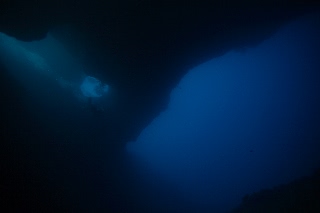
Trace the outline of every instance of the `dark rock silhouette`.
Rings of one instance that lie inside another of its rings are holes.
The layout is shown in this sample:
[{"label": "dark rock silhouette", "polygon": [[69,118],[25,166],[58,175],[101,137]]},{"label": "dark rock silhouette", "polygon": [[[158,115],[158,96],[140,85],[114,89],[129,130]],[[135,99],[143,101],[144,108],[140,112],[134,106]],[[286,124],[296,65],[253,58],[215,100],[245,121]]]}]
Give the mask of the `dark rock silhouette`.
[{"label": "dark rock silhouette", "polygon": [[291,183],[278,186],[272,189],[268,189],[262,190],[253,194],[244,196],[241,205],[231,213],[247,213],[260,212],[262,213],[279,212],[283,213],[288,212],[288,213],[301,212],[315,213],[320,211],[320,205],[319,201],[320,195],[320,169],[311,176],[301,178]]}]

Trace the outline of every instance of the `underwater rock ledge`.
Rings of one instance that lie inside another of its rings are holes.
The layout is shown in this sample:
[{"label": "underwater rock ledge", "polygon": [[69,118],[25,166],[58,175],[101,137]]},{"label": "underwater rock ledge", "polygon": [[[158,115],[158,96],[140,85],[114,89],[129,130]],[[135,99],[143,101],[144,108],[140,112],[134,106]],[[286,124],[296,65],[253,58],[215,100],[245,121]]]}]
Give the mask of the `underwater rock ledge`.
[{"label": "underwater rock ledge", "polygon": [[265,189],[255,193],[248,195],[244,195],[242,202],[239,207],[238,207],[229,213],[254,213],[258,212],[263,213],[277,212],[290,213],[300,212],[316,213],[320,212],[320,205],[319,201],[320,195],[320,168],[311,176],[309,176],[298,179],[290,183],[277,186],[271,189]]}]

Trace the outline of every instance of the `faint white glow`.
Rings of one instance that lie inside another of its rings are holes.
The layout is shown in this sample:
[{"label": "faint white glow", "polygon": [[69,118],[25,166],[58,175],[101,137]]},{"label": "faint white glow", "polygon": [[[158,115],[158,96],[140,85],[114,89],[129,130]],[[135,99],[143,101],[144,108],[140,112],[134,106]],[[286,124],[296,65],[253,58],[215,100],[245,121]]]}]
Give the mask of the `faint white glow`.
[{"label": "faint white glow", "polygon": [[100,80],[90,76],[87,76],[82,83],[80,87],[81,91],[85,97],[93,97],[97,98],[108,92],[109,88],[109,86],[107,85],[103,85]]}]

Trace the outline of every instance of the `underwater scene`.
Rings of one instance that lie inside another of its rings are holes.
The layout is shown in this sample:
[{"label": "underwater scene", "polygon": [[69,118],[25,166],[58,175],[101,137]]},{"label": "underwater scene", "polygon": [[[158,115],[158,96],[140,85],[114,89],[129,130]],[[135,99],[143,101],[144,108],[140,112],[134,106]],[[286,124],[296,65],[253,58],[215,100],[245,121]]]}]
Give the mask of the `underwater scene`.
[{"label": "underwater scene", "polygon": [[0,212],[130,212],[209,213],[320,212],[320,12],[318,4],[290,4],[286,7],[268,7],[264,4],[225,6],[219,3],[194,3],[184,6],[176,1],[171,3],[140,1],[67,1],[61,6],[50,0],[35,7],[36,3],[7,2],[0,7],[0,53],[1,120],[0,151]]}]

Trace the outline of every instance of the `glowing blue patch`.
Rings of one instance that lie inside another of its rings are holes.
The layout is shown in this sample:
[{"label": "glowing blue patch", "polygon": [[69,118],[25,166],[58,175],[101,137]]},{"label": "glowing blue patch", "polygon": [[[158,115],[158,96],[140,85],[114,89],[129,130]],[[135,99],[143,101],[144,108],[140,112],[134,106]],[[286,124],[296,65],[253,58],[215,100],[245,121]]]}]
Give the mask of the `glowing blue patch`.
[{"label": "glowing blue patch", "polygon": [[97,79],[93,77],[89,76],[87,76],[82,83],[80,87],[82,94],[86,97],[100,97],[105,94],[109,91],[109,87],[108,85],[104,85]]}]

